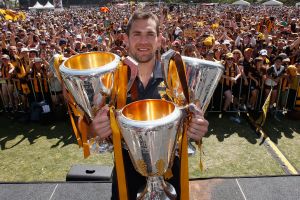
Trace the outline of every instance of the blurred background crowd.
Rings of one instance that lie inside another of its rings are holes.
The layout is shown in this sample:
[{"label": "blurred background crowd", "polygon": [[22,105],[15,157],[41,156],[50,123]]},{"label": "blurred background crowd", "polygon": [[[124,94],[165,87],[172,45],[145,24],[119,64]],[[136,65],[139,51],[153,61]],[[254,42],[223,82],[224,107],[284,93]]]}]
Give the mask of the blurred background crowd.
[{"label": "blurred background crowd", "polygon": [[240,6],[209,4],[162,4],[144,3],[136,4],[121,3],[117,4],[108,4],[102,7],[72,8],[56,11],[51,10],[12,12],[1,11],[0,16],[1,24],[0,79],[1,111],[13,114],[17,112],[29,114],[31,120],[40,119],[34,115],[36,108],[42,108],[41,113],[49,113],[63,110],[65,104],[60,83],[54,75],[50,66],[55,64],[53,56],[57,54],[62,55],[66,58],[79,53],[94,51],[109,51],[122,56],[127,56],[127,47],[124,41],[127,23],[131,13],[138,9],[150,10],[159,16],[160,24],[161,49],[157,53],[157,59],[170,48],[179,51],[183,55],[222,63],[225,68],[224,74],[216,91],[208,111],[220,112],[222,118],[229,112],[234,114],[234,121],[239,122],[238,113],[260,111],[268,95],[272,88],[269,110],[274,111],[280,111],[278,115],[274,115],[278,120],[288,111],[300,112],[300,93],[299,89],[300,63],[300,9],[293,7],[268,7],[259,5],[242,7]]}]

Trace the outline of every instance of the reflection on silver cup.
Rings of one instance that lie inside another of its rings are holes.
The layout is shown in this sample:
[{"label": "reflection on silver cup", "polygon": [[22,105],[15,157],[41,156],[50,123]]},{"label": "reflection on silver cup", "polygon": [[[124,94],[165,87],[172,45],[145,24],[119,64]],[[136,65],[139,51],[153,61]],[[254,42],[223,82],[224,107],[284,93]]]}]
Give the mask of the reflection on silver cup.
[{"label": "reflection on silver cup", "polygon": [[120,129],[126,144],[128,148],[131,159],[136,170],[143,176],[147,177],[147,184],[145,189],[139,194],[138,199],[176,199],[176,193],[174,187],[165,181],[162,176],[172,164],[174,156],[174,152],[177,136],[182,119],[182,112],[171,102],[160,100],[140,100],[127,105],[121,110],[118,113],[117,118]]},{"label": "reflection on silver cup", "polygon": [[[202,111],[205,112],[209,104],[214,92],[223,73],[224,69],[223,65],[219,64],[220,63],[190,57],[182,56],[182,60],[185,68],[185,72],[190,103],[199,106]],[[176,64],[173,58],[176,52],[171,49],[162,55],[162,61],[164,68],[164,73],[165,81],[169,90],[169,95],[176,104],[180,106],[186,105],[189,101],[185,97],[184,93],[184,89],[180,83],[180,79],[177,73]],[[194,146],[191,143],[191,139],[189,139],[188,148],[189,155],[194,155],[196,151]],[[194,106],[190,106],[190,108],[198,108]],[[198,110],[189,110],[194,112]]]},{"label": "reflection on silver cup", "polygon": [[[215,62],[190,57],[182,56],[182,59],[185,66],[185,70],[187,82],[187,86],[189,91],[189,101],[192,103],[198,104],[203,112],[205,112],[209,104],[215,90],[222,75],[224,70],[224,66],[222,64]],[[175,66],[175,62],[171,59],[175,52],[174,50],[170,50],[162,55],[162,60],[164,67],[164,72],[165,80],[169,89],[172,90],[170,94],[173,99],[179,99],[184,100],[182,104],[186,104],[188,100],[184,99],[183,90],[178,77],[176,69],[171,68]]]},{"label": "reflection on silver cup", "polygon": [[[105,105],[107,99],[110,95],[114,84],[114,72],[117,68],[119,64],[120,60],[119,56],[112,53],[106,52],[91,52],[76,55],[69,58],[64,61],[60,67],[61,75],[66,88],[70,93],[83,114],[88,121],[92,121],[96,113],[101,107]],[[99,147],[99,141],[97,141],[97,138],[92,138],[90,145],[93,151],[100,151],[107,148],[101,148],[101,143]],[[103,145],[107,145],[104,141]]]}]

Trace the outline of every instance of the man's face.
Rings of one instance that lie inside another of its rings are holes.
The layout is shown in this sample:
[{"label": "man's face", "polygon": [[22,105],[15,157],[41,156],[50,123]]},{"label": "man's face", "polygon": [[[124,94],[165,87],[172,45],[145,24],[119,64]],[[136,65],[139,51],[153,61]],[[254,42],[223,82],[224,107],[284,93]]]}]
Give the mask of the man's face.
[{"label": "man's face", "polygon": [[17,53],[17,48],[15,46],[11,46],[13,47],[10,47],[10,54],[12,55],[16,55]]},{"label": "man's face", "polygon": [[3,58],[2,57],[2,62],[5,66],[6,65],[9,63],[9,59]]},{"label": "man's face", "polygon": [[284,45],[284,41],[280,40],[278,42],[278,48],[281,49],[283,48],[285,44]]},{"label": "man's face", "polygon": [[298,74],[300,74],[300,62],[298,63],[295,64],[295,65],[297,69]]},{"label": "man's face", "polygon": [[142,19],[138,20],[137,20],[133,23],[128,37],[129,53],[137,62],[141,63],[145,63],[149,62],[153,59],[155,59],[155,53],[158,48],[160,45],[160,41],[157,35],[158,35],[157,31],[156,30],[156,24],[154,20],[150,19],[143,20]]},{"label": "man's face", "polygon": [[276,67],[277,65],[277,67],[281,66],[282,62],[282,60],[278,59],[276,59],[274,63]]},{"label": "man's face", "polygon": [[250,49],[249,51],[245,51],[244,53],[244,57],[249,59],[250,58],[252,57],[252,51]]},{"label": "man's face", "polygon": [[30,54],[26,51],[24,51],[20,53],[20,57],[28,57],[29,55]]},{"label": "man's face", "polygon": [[248,44],[250,41],[250,40],[249,36],[245,36],[243,39],[244,44]]},{"label": "man's face", "polygon": [[26,35],[27,34],[23,31],[20,31],[19,37],[22,38],[24,38]]}]

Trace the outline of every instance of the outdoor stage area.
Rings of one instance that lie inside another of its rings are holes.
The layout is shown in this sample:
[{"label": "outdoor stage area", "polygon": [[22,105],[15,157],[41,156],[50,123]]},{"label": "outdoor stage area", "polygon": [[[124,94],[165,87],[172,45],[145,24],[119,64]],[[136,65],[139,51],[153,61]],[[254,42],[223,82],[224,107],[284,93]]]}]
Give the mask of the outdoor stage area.
[{"label": "outdoor stage area", "polygon": [[[263,137],[256,132],[245,116],[240,124],[236,124],[228,118],[219,119],[217,114],[210,113],[207,118],[210,123],[209,131],[203,140],[204,146],[204,172],[199,171],[199,151],[196,156],[189,157],[190,193],[190,199],[207,200],[300,200],[300,178],[299,174],[300,164],[299,156],[300,128],[298,121],[290,120],[284,120],[280,123],[271,119],[267,121],[263,130],[268,136]],[[77,165],[91,165],[103,167],[113,167],[112,154],[93,155],[83,160],[82,151],[76,143],[68,119],[52,121],[46,124],[28,123],[21,123],[15,120],[0,115],[0,142],[1,148],[0,155],[1,159],[0,170],[0,200],[87,200],[110,199],[111,191],[111,182],[97,182],[101,179],[92,180],[83,178],[84,182],[66,181],[68,175],[73,167]]]},{"label": "outdoor stage area", "polygon": [[[233,178],[219,178],[191,180],[190,183],[190,199],[197,200],[295,200],[300,199],[300,192],[299,188],[300,184],[300,176],[279,176],[275,177],[264,177],[242,178],[235,177]],[[0,199],[3,200],[19,199],[26,200],[105,200],[110,199],[111,191],[110,193],[111,183],[107,182],[52,182],[50,183],[4,183],[0,184]]]}]

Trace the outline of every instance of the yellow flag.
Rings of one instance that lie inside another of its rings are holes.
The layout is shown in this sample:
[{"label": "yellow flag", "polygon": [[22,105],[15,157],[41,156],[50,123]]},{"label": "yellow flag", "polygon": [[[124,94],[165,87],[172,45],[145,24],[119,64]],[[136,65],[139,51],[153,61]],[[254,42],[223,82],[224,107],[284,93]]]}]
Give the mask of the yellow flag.
[{"label": "yellow flag", "polygon": [[4,15],[4,19],[8,21],[11,20],[13,20],[15,18],[9,14],[5,13]]},{"label": "yellow flag", "polygon": [[19,19],[20,19],[24,21],[26,18],[26,14],[24,12],[20,12],[18,13]]},{"label": "yellow flag", "polygon": [[262,113],[258,119],[257,119],[255,123],[261,127],[264,125],[266,119],[269,106],[270,102],[270,100],[272,92],[273,89],[271,89],[266,99],[264,104],[263,105],[262,109]]},{"label": "yellow flag", "polygon": [[0,14],[3,15],[6,13],[4,9],[0,9]]},{"label": "yellow flag", "polygon": [[25,20],[26,18],[26,14],[23,12],[19,12],[8,9],[0,9],[0,13],[4,18],[4,19],[8,21],[9,20],[15,21],[20,20]]},{"label": "yellow flag", "polygon": [[215,23],[211,25],[212,30],[213,29],[217,29],[219,27],[219,23]]}]

